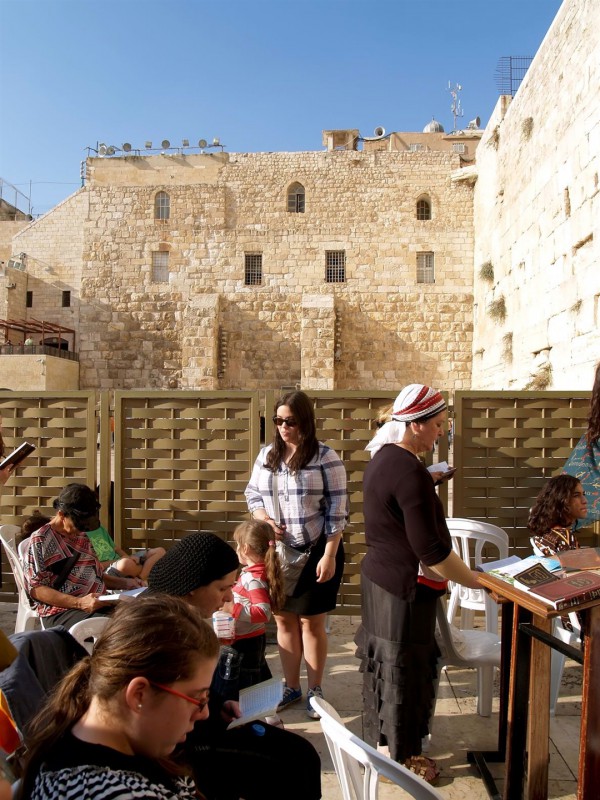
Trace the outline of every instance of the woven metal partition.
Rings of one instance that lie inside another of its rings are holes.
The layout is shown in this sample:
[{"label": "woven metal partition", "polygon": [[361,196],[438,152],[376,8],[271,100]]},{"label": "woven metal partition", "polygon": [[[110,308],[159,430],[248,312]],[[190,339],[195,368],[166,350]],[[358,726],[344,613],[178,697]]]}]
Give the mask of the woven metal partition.
[{"label": "woven metal partition", "polygon": [[[97,448],[96,393],[92,391],[75,391],[71,392],[0,392],[0,410],[6,454],[24,441],[29,441],[37,448],[22,464],[11,477],[9,482],[1,489],[1,523],[19,525],[38,508],[43,514],[51,515],[52,502],[63,486],[70,482],[82,482],[94,487],[97,473]],[[2,585],[0,600],[11,601],[15,600],[13,576],[4,555],[2,561]]]},{"label": "woven metal partition", "polygon": [[[529,534],[526,527],[529,509],[547,479],[560,472],[572,450],[585,430],[590,396],[587,392],[456,392],[455,397],[455,464],[458,470],[453,480],[453,516],[485,520],[501,527],[509,533],[511,554],[525,555],[530,553]],[[580,536],[582,543],[591,544],[597,538],[591,529]]]},{"label": "woven metal partition", "polygon": [[209,530],[231,540],[234,526],[247,516],[243,494],[259,444],[260,424],[258,394],[254,392],[119,392],[115,392],[115,448],[114,471],[115,493],[115,539],[126,548],[163,544],[167,547],[190,532]]}]

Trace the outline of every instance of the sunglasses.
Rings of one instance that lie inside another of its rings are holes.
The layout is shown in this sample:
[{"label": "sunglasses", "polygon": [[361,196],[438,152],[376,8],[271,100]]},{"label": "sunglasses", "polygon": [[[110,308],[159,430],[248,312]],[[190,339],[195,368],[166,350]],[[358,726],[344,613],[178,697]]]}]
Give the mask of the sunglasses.
[{"label": "sunglasses", "polygon": [[185,700],[202,710],[205,708],[209,700],[209,694],[207,690],[202,698],[203,699],[197,699],[166,686],[162,684],[151,681],[148,683],[155,688],[180,698]]},{"label": "sunglasses", "polygon": [[273,420],[274,424],[279,427],[284,425],[291,428],[295,427],[298,425],[297,421],[293,418],[284,418],[277,416],[273,416],[272,420]]}]

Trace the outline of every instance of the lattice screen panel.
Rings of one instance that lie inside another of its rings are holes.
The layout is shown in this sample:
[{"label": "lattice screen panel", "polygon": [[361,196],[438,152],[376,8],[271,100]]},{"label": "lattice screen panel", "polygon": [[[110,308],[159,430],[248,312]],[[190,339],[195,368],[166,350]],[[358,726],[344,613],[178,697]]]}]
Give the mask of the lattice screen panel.
[{"label": "lattice screen panel", "polygon": [[[51,515],[53,500],[67,483],[78,482],[94,486],[96,481],[97,432],[95,411],[96,394],[92,391],[58,392],[0,392],[0,413],[6,454],[24,441],[29,441],[37,448],[18,468],[1,491],[1,520],[3,524],[21,525],[24,518],[39,509],[42,514]],[[2,589],[0,599],[12,602],[14,587],[12,573],[4,555],[2,559]]]},{"label": "lattice screen panel", "polygon": [[247,516],[243,494],[258,447],[260,424],[257,393],[241,392],[179,392],[172,394],[161,392],[115,392],[115,519],[119,521],[115,535],[125,548],[163,544],[167,546],[191,532],[208,529],[231,541],[234,526]]},{"label": "lattice screen panel", "polygon": [[[585,430],[590,396],[588,392],[456,392],[455,397],[455,465],[459,468],[454,478],[454,516],[486,520],[505,529],[510,537],[511,553],[526,555],[530,553],[529,534],[526,527],[529,510],[547,479],[560,472],[572,450]],[[581,536],[581,542],[591,543],[595,536],[591,530]]]}]

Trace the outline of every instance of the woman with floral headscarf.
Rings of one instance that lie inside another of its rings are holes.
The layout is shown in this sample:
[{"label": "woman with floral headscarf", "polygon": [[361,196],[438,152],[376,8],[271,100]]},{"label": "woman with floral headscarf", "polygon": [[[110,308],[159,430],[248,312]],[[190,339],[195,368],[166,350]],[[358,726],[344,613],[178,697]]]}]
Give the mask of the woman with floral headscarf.
[{"label": "woman with floral headscarf", "polygon": [[410,384],[397,396],[390,420],[381,427],[367,448],[373,457],[364,474],[364,509],[367,552],[361,567],[362,595],[362,622],[355,639],[363,677],[364,722],[367,739],[373,744],[389,748],[389,755],[431,783],[440,775],[434,762],[421,755],[421,740],[427,734],[435,693],[436,664],[439,653],[434,637],[437,599],[445,593],[448,579],[474,589],[479,587],[477,575],[453,552],[443,507],[435,491],[431,476],[418,457],[419,453],[428,452],[443,434],[446,416],[444,399],[439,391],[423,385]]}]

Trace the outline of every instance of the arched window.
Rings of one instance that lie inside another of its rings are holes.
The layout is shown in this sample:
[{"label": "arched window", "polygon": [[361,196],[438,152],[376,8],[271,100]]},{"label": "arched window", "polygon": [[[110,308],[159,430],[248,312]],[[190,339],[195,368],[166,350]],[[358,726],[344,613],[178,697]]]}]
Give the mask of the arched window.
[{"label": "arched window", "polygon": [[156,220],[167,221],[170,217],[170,197],[166,192],[161,191],[156,194],[154,202],[154,217]]},{"label": "arched window", "polygon": [[304,213],[305,209],[305,189],[300,183],[296,182],[288,188],[287,207],[288,212],[300,213]]},{"label": "arched window", "polygon": [[416,208],[416,214],[418,220],[431,220],[431,204],[428,198],[421,198],[417,201]]}]

